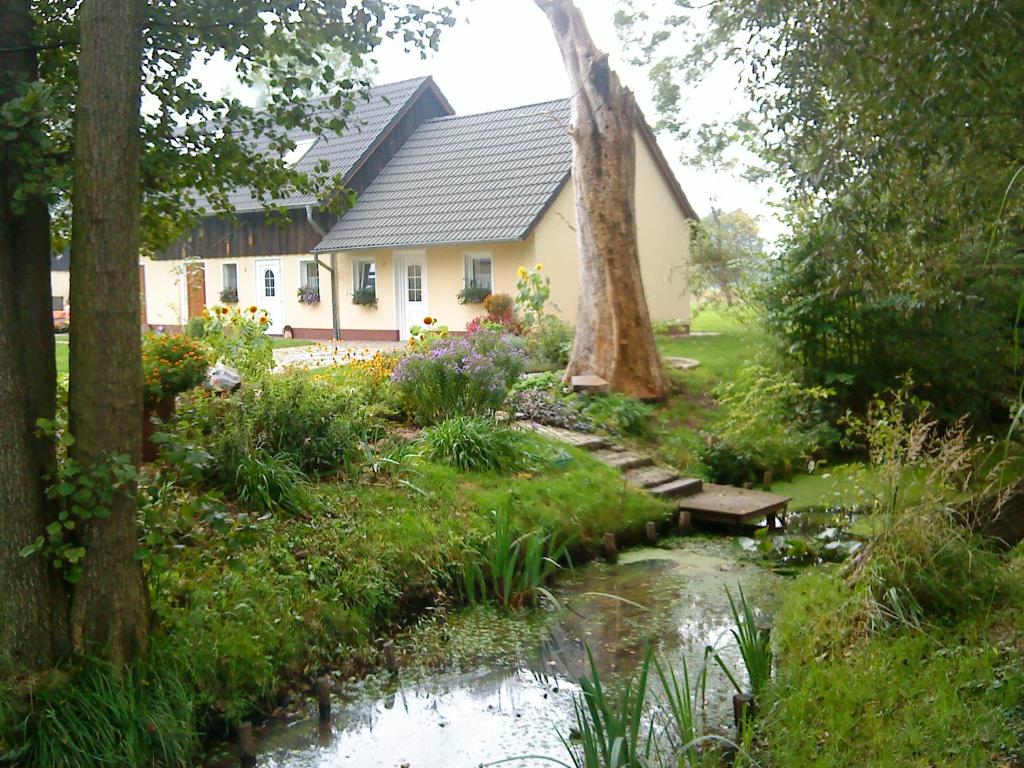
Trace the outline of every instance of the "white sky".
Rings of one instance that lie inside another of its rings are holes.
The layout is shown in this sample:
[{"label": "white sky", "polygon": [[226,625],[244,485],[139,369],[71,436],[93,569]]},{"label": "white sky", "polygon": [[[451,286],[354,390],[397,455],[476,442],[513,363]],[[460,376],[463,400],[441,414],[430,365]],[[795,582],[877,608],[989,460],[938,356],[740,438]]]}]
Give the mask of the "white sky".
[{"label": "white sky", "polygon": [[[443,34],[439,51],[422,60],[418,53],[404,53],[402,44],[388,42],[377,51],[378,81],[383,83],[431,74],[458,114],[469,114],[567,97],[569,88],[558,48],[545,15],[529,0],[465,0],[458,12],[458,24]],[[757,218],[764,238],[771,240],[783,230],[775,215],[767,188],[756,186],[726,172],[685,166],[679,159],[679,148],[664,134],[657,138],[689,200],[702,217],[714,207],[729,210],[741,208]],[[625,85],[633,90],[650,123],[658,121],[651,100],[652,87],[644,71],[628,66],[623,59],[613,20],[617,0],[577,0],[597,45],[610,53],[614,67]],[[745,100],[733,74],[716,70],[698,89],[682,93],[689,112],[704,120],[733,113],[737,104]],[[213,89],[222,85],[228,74],[223,67],[205,67],[202,76]],[[649,0],[648,6],[673,6],[672,0]]]}]

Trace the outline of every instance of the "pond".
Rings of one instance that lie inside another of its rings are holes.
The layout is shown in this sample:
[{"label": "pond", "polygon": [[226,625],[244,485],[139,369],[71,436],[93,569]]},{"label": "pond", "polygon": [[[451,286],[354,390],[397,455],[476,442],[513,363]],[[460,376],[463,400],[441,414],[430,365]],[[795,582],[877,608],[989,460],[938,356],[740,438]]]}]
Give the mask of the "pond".
[{"label": "pond", "polygon": [[[729,630],[733,623],[726,591],[741,585],[753,605],[766,605],[781,579],[740,551],[731,540],[691,537],[672,541],[666,548],[647,548],[623,552],[617,564],[593,563],[562,574],[551,591],[560,605],[529,616],[501,618],[489,613],[483,634],[502,633],[502,624],[520,639],[518,651],[489,659],[485,653],[466,669],[453,657],[445,670],[422,673],[402,672],[378,695],[344,692],[335,702],[332,720],[321,727],[313,709],[305,719],[269,726],[259,734],[259,765],[275,768],[332,768],[351,765],[363,768],[466,768],[517,756],[532,757],[504,764],[512,766],[552,765],[535,756],[566,758],[558,733],[570,734],[574,695],[580,691],[576,681],[588,670],[585,646],[589,647],[604,682],[613,684],[631,675],[653,641],[660,657],[681,675],[684,660],[693,674],[703,665],[705,646],[715,645],[731,669],[743,670]],[[731,733],[731,685],[717,666],[709,668],[704,713],[706,730]],[[461,623],[453,616],[446,631],[481,633],[480,621]],[[238,765],[237,755],[223,755],[206,763],[217,768]],[[472,638],[450,638],[451,648],[472,645]]]}]

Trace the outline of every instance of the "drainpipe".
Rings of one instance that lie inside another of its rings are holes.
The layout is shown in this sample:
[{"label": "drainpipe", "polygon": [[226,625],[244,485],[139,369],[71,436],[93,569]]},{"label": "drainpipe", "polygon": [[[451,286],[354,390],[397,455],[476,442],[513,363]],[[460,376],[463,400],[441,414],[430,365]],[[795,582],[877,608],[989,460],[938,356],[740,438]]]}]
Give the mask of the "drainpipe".
[{"label": "drainpipe", "polygon": [[[333,340],[340,341],[340,318],[337,291],[336,269],[337,265],[337,253],[331,253],[331,264],[327,265],[320,260],[319,254],[314,254],[314,258],[318,266],[328,271],[331,277],[331,302],[333,333]],[[312,205],[306,205],[305,210],[307,222],[322,238],[326,237],[326,233],[318,223],[313,216],[313,209]]]}]

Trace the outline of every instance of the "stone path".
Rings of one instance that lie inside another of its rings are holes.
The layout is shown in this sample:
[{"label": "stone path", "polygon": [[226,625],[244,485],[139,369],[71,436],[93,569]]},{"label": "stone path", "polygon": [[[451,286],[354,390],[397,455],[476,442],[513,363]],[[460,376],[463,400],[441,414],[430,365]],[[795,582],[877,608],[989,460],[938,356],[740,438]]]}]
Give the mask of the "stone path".
[{"label": "stone path", "polygon": [[[698,478],[682,477],[673,470],[655,465],[650,456],[625,449],[603,437],[525,421],[517,421],[517,425],[552,439],[589,452],[596,459],[622,472],[625,480],[636,488],[675,502],[678,510],[694,520],[732,525],[735,531],[745,524],[765,517],[771,527],[783,521],[790,498],[767,492],[706,483]],[[681,513],[680,520],[681,526],[685,517]]]},{"label": "stone path", "polygon": [[393,351],[404,346],[401,342],[360,342],[331,341],[312,343],[308,345],[278,348],[274,349],[275,371],[279,371],[293,367],[308,369],[348,363],[352,361],[372,358],[375,353]]}]

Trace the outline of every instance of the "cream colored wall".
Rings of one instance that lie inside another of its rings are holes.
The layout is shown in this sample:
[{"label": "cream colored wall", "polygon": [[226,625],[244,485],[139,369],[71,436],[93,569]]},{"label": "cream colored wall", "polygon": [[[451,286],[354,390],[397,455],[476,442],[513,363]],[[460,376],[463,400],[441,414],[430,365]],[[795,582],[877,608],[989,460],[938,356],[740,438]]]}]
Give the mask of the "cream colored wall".
[{"label": "cream colored wall", "polygon": [[652,321],[678,320],[688,324],[690,320],[688,278],[689,266],[690,222],[682,213],[653,155],[640,135],[636,132],[636,211],[641,273]]},{"label": "cream colored wall", "polygon": [[144,258],[140,262],[145,270],[145,306],[147,323],[152,326],[165,325],[180,325],[187,321],[187,308],[184,291],[184,262],[180,260],[169,261]]},{"label": "cream colored wall", "polygon": [[[532,241],[430,247],[418,249],[375,250],[339,254],[339,274],[342,284],[339,289],[341,322],[341,329],[397,329],[395,302],[394,256],[396,252],[425,252],[427,256],[427,276],[426,285],[427,307],[426,313],[453,330],[462,330],[470,320],[486,313],[481,305],[459,305],[457,295],[464,286],[466,253],[490,254],[492,261],[493,289],[499,293],[515,294],[518,267],[533,265]],[[363,258],[376,258],[378,305],[376,309],[357,306],[350,303],[353,284],[353,261]],[[423,318],[413,318],[411,322],[419,322]]]},{"label": "cream colored wall", "polygon": [[531,267],[538,263],[543,265],[543,271],[550,280],[551,295],[549,308],[569,323],[576,317],[579,291],[579,263],[575,228],[576,220],[573,183],[569,180],[536,225],[530,238],[534,261],[524,266]]},{"label": "cream colored wall", "polygon": [[51,296],[56,297],[63,297],[66,309],[69,304],[69,282],[70,274],[68,270],[58,271],[55,270],[50,272],[51,286]]},{"label": "cream colored wall", "polygon": [[[332,330],[330,273],[321,267],[319,271],[321,298],[320,304],[306,305],[298,301],[297,292],[301,282],[300,262],[312,258],[306,255],[286,255],[269,257],[248,257],[232,259],[211,259],[205,261],[206,305],[210,307],[220,304],[220,294],[224,287],[223,264],[234,263],[238,268],[238,306],[245,307],[261,304],[256,298],[255,261],[262,258],[278,258],[281,264],[283,309],[282,324],[295,328]],[[144,259],[140,261],[145,268],[147,324],[153,325],[181,325],[187,322],[187,301],[185,291],[185,262],[181,260],[158,260]],[[327,264],[327,258],[321,258]]]}]

